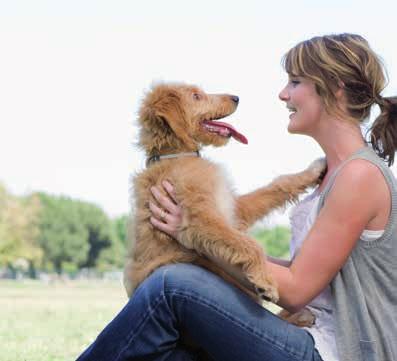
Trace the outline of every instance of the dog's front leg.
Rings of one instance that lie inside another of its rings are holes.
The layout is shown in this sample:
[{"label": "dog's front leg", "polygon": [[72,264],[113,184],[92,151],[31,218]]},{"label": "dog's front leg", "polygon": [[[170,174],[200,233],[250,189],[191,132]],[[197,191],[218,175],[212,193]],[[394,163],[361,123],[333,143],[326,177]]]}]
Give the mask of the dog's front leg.
[{"label": "dog's front leg", "polygon": [[258,220],[270,212],[280,207],[285,206],[287,202],[292,202],[309,187],[315,186],[318,183],[326,168],[326,163],[324,159],[320,159],[315,161],[305,170],[296,174],[284,175],[277,178],[272,182],[269,185],[237,198],[236,203],[236,216],[238,220],[238,229],[245,230]]},{"label": "dog's front leg", "polygon": [[236,230],[226,223],[223,217],[214,210],[209,204],[207,207],[199,207],[208,211],[195,212],[195,216],[185,220],[187,226],[182,228],[179,234],[178,241],[184,246],[189,249],[193,249],[200,254],[210,259],[223,268],[229,265],[235,270],[239,271],[246,280],[252,285],[251,289],[255,289],[260,297],[276,302],[278,298],[277,286],[271,276],[267,271],[266,262],[266,256],[261,247],[255,240],[251,239],[246,235]]}]

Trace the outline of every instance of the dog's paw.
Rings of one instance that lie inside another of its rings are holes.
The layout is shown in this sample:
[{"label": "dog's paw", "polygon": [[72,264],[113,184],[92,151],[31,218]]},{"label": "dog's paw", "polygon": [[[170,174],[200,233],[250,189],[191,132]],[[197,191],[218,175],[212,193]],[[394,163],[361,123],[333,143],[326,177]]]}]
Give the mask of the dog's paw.
[{"label": "dog's paw", "polygon": [[279,297],[277,285],[271,276],[266,271],[266,263],[262,267],[250,270],[246,275],[248,279],[254,287],[257,296],[259,300],[266,301],[270,301],[274,303],[278,301]]},{"label": "dog's paw", "polygon": [[275,303],[278,301],[279,297],[278,291],[276,286],[272,284],[268,283],[270,284],[265,285],[262,287],[255,285],[255,291],[260,300],[265,301],[269,301]]},{"label": "dog's paw", "polygon": [[286,321],[299,327],[310,327],[314,325],[316,317],[315,316],[309,309],[305,308],[302,309],[296,313],[291,313],[286,310],[281,310],[278,315],[280,317]]},{"label": "dog's paw", "polygon": [[305,308],[303,308],[303,309],[299,311],[296,319],[296,323],[295,324],[300,327],[310,327],[314,325],[316,317],[315,316],[309,309]]},{"label": "dog's paw", "polygon": [[326,158],[318,158],[310,164],[307,170],[311,175],[313,177],[313,181],[315,184],[320,183],[320,182],[323,178],[325,174],[327,169],[327,165]]}]

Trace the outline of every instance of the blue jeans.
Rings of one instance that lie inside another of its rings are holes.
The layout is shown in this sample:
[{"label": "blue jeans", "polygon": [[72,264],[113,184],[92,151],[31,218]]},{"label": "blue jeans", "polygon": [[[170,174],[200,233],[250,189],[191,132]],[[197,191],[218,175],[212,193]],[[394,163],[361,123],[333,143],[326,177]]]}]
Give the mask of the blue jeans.
[{"label": "blue jeans", "polygon": [[293,361],[322,361],[316,349],[312,336],[307,332],[282,320],[257,304],[245,294],[216,275],[200,267],[189,264],[176,264],[164,266],[158,269],[140,285],[124,308],[79,358],[78,361],[169,360],[173,361],[202,360],[231,361]]}]

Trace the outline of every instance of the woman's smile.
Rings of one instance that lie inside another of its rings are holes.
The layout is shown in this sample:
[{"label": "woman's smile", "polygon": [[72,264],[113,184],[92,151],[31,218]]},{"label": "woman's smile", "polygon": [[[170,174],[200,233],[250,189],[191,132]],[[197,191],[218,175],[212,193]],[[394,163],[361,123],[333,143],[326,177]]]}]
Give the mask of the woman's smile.
[{"label": "woman's smile", "polygon": [[292,117],[296,114],[297,110],[296,108],[291,106],[287,104],[287,109],[288,109],[290,113],[289,118],[292,119]]},{"label": "woman's smile", "polygon": [[310,80],[302,77],[290,77],[286,86],[282,90],[279,95],[280,100],[284,101],[290,113],[289,117],[290,121],[288,125],[288,131],[291,133],[307,134],[308,135],[312,133],[322,114],[324,107],[320,96],[317,94],[314,83]]}]

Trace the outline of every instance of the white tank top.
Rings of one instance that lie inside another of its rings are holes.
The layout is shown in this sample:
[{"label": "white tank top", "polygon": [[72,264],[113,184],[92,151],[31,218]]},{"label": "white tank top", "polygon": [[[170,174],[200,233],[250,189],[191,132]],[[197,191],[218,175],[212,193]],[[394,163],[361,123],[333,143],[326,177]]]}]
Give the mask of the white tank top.
[{"label": "white tank top", "polygon": [[[323,360],[324,361],[338,361],[334,330],[333,301],[329,284],[321,293],[306,306],[316,317],[316,322],[311,328],[305,328],[313,337],[315,341],[315,346]],[[320,193],[317,188],[313,193],[309,195],[296,205],[290,212],[290,220],[292,237],[290,243],[290,252],[292,259],[296,256],[304,241],[316,218]],[[372,241],[382,236],[383,230],[376,231],[364,230],[360,238],[366,241]]]}]

